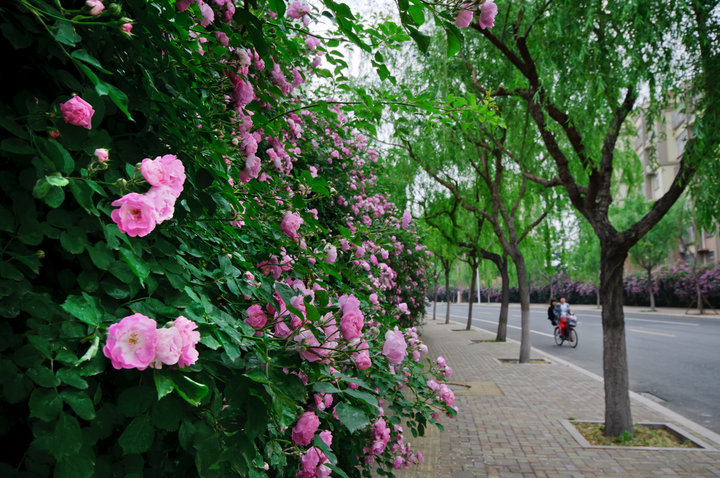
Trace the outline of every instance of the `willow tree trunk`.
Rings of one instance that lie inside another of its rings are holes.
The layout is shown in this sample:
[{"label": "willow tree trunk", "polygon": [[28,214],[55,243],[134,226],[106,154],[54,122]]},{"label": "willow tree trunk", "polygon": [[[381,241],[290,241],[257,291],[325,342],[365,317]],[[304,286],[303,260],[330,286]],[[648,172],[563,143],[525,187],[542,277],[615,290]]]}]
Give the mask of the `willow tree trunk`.
[{"label": "willow tree trunk", "polygon": [[519,359],[519,363],[529,363],[530,359],[531,344],[530,327],[530,307],[529,288],[527,280],[527,274],[525,261],[523,256],[519,250],[514,251],[512,258],[515,265],[517,276],[520,299],[521,311],[521,342]]},{"label": "willow tree trunk", "polygon": [[653,287],[652,268],[647,268],[647,284],[649,297],[650,309],[651,311],[655,311],[655,299],[654,294]]},{"label": "willow tree trunk", "polygon": [[624,317],[623,304],[623,266],[628,254],[626,249],[620,248],[609,239],[601,242],[601,263],[600,290],[602,305],[603,347],[603,362],[605,401],[605,436],[616,437],[626,431],[633,434],[633,425],[629,394],[629,382]]},{"label": "willow tree trunk", "polygon": [[468,318],[467,319],[466,330],[471,330],[472,324],[472,318],[473,300],[474,292],[476,287],[477,273],[477,267],[473,267],[473,269],[469,294]]},{"label": "willow tree trunk", "polygon": [[436,320],[436,316],[437,302],[438,298],[437,275],[435,276],[434,285],[434,290],[433,311],[433,320]]},{"label": "willow tree trunk", "polygon": [[501,342],[505,342],[507,338],[507,327],[510,291],[509,274],[507,264],[507,260],[505,260],[499,268],[501,276],[501,285],[502,289],[501,294],[501,301],[500,312],[497,331],[496,340]]},{"label": "willow tree trunk", "polygon": [[445,324],[449,324],[450,320],[450,307],[451,303],[449,286],[450,278],[450,267],[444,269],[445,277],[445,291],[446,307],[446,311]]}]

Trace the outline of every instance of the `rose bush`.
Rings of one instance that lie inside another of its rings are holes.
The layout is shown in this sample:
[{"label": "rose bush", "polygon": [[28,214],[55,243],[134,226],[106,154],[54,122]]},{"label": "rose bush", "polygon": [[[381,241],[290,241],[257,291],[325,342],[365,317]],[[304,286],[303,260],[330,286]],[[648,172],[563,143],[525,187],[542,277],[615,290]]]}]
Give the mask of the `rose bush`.
[{"label": "rose bush", "polygon": [[[419,245],[412,219],[376,188],[378,154],[353,124],[364,125],[339,101],[313,96],[305,84],[310,77],[334,75],[320,61],[323,56],[340,68],[343,63],[323,40],[308,34],[307,26],[319,13],[303,3],[213,1],[152,2],[129,0],[119,3],[32,0],[3,4],[3,43],[8,71],[15,71],[16,89],[4,90],[0,115],[2,163],[0,174],[0,345],[3,435],[14,437],[0,453],[0,475],[79,477],[114,475],[287,476],[358,476],[400,468],[421,458],[404,440],[404,428],[418,435],[444,414],[454,415],[452,391],[436,387],[450,372],[430,361],[413,325],[423,312],[427,251]],[[351,30],[346,9],[327,1],[344,34]]]}]

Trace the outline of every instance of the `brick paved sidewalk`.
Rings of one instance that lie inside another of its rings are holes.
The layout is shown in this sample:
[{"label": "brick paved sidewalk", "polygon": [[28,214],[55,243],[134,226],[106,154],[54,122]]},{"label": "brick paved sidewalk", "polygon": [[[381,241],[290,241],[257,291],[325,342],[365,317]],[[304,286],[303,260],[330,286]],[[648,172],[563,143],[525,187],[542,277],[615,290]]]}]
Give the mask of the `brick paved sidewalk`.
[{"label": "brick paved sidewalk", "polygon": [[[445,325],[439,321],[426,320],[422,330],[422,339],[429,347],[431,356],[443,355],[454,370],[451,382],[470,386],[454,386],[459,414],[456,419],[443,418],[444,433],[432,428],[426,437],[414,440],[413,449],[423,450],[424,462],[397,475],[403,477],[624,477],[720,477],[720,451],[602,448],[583,448],[563,425],[562,420],[573,419],[602,421],[604,406],[602,383],[578,369],[533,350],[531,358],[546,358],[550,363],[526,364],[503,364],[497,359],[518,357],[520,344],[476,342],[495,338],[493,334],[480,330],[464,331],[458,323]],[[633,397],[632,408],[634,422],[670,423],[716,449],[720,450],[720,437],[649,401]]]}]

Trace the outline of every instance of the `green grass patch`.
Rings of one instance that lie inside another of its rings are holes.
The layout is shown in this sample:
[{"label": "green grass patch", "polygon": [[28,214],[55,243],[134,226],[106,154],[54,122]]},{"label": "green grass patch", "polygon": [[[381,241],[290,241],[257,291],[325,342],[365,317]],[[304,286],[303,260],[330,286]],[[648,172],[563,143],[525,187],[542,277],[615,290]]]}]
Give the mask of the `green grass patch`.
[{"label": "green grass patch", "polygon": [[575,422],[573,424],[589,443],[594,446],[613,446],[636,447],[682,448],[699,448],[696,444],[686,439],[680,437],[670,430],[663,427],[650,427],[642,425],[635,425],[635,435],[634,437],[627,431],[622,435],[618,437],[604,437],[604,424],[592,423]]}]

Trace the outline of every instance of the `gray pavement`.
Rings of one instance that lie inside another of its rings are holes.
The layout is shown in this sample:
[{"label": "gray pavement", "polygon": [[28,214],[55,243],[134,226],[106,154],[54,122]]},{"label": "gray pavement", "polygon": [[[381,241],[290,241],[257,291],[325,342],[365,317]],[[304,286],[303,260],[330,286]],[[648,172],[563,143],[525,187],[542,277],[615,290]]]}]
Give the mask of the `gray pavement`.
[{"label": "gray pavement", "polygon": [[518,357],[518,342],[495,343],[481,342],[495,338],[493,333],[475,328],[467,332],[456,322],[445,325],[443,320],[427,319],[421,328],[423,341],[429,346],[431,356],[443,355],[454,370],[451,380],[460,412],[455,419],[443,418],[444,433],[430,428],[428,435],[413,442],[413,449],[423,450],[424,462],[397,474],[405,477],[720,477],[720,435],[713,432],[637,394],[632,394],[632,411],[635,422],[668,423],[711,448],[706,450],[599,448],[583,447],[567,427],[568,419],[602,421],[604,406],[602,382],[597,376],[534,348],[532,358],[542,358],[550,363],[504,364],[498,359]]}]

